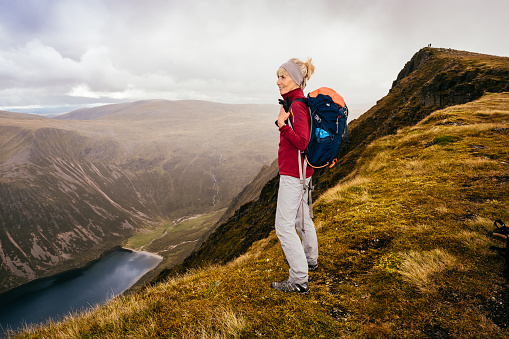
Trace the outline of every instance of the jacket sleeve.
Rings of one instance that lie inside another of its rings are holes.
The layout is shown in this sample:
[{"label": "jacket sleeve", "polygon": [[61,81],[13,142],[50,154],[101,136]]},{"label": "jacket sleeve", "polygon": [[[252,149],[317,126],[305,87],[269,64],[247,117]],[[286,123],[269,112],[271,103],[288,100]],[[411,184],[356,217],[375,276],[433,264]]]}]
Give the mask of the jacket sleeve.
[{"label": "jacket sleeve", "polygon": [[303,102],[297,101],[292,104],[290,111],[291,112],[290,117],[292,123],[293,129],[286,125],[280,128],[281,135],[287,140],[295,147],[301,151],[305,151],[307,147],[309,140],[309,119],[308,108]]}]

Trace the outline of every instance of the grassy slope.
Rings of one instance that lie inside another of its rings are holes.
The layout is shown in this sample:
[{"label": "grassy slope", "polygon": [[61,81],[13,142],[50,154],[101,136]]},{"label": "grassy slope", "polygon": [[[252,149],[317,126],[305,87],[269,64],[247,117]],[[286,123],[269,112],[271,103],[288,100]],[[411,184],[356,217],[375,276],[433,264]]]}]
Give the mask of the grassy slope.
[{"label": "grassy slope", "polygon": [[215,337],[286,337],[399,338],[507,338],[509,334],[502,312],[508,308],[504,301],[503,258],[489,246],[502,245],[489,237],[494,218],[509,221],[509,93],[487,95],[474,102],[437,111],[420,123],[374,142],[366,148],[354,172],[324,194],[314,205],[320,248],[319,270],[311,273],[311,295],[305,296],[277,293],[269,288],[270,281],[286,279],[288,267],[284,264],[282,251],[274,234],[255,243],[248,253],[223,266],[213,266],[162,282],[141,292],[121,297],[80,317],[72,317],[61,323],[20,334],[20,338]]}]

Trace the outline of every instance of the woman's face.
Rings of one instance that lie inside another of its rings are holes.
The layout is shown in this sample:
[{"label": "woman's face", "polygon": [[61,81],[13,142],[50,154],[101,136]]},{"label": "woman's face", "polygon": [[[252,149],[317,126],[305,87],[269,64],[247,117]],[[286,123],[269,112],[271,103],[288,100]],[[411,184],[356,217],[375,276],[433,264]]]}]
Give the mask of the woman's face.
[{"label": "woman's face", "polygon": [[283,95],[299,87],[295,82],[284,69],[280,69],[277,74],[278,76],[277,85],[279,88],[280,94]]}]

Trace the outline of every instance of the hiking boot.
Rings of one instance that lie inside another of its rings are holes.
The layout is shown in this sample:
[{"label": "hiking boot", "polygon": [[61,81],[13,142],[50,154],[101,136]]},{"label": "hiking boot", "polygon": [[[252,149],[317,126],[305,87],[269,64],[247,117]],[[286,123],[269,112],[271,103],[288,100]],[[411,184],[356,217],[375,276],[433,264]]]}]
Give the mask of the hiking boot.
[{"label": "hiking boot", "polygon": [[295,284],[291,282],[288,280],[281,282],[273,282],[271,285],[272,288],[279,291],[289,293],[309,294],[310,290],[309,288],[309,284],[306,282],[302,284]]},{"label": "hiking boot", "polygon": [[308,271],[316,271],[318,268],[318,264],[313,265],[309,265],[308,263]]}]

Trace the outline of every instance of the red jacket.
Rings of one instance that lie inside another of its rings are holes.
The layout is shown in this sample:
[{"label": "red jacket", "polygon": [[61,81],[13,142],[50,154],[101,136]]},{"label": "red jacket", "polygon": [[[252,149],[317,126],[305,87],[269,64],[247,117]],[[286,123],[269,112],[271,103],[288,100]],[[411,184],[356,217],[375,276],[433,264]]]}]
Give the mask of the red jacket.
[{"label": "red jacket", "polygon": [[[293,129],[289,125],[285,125],[279,129],[280,133],[280,138],[278,154],[278,163],[280,175],[285,175],[300,178],[299,172],[298,155],[297,150],[305,151],[309,141],[309,136],[310,118],[306,104],[300,101],[294,101],[298,98],[305,98],[303,90],[299,88],[283,95],[284,100],[288,97],[293,101],[290,110],[290,117]],[[306,178],[313,174],[313,168],[308,165],[306,172]],[[303,156],[301,159],[305,161]]]}]

